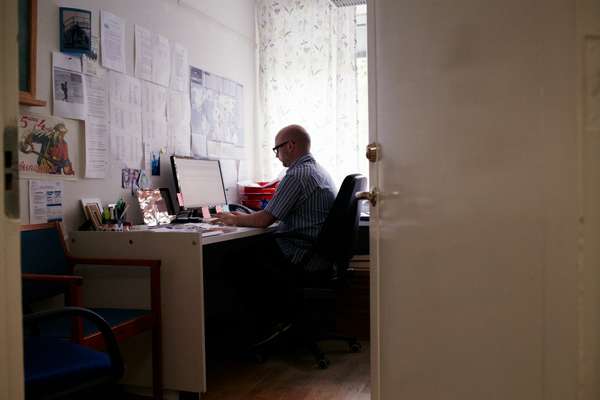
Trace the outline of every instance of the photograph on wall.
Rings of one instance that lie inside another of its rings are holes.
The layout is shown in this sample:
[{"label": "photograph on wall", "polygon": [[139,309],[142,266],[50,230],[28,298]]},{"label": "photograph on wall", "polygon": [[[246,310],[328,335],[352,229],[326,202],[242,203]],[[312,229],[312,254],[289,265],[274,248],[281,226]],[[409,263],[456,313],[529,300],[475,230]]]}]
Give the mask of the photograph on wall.
[{"label": "photograph on wall", "polygon": [[91,51],[91,11],[73,8],[61,7],[60,10],[60,51],[66,53],[87,53]]},{"label": "photograph on wall", "polygon": [[60,117],[84,120],[87,114],[86,92],[81,71],[81,58],[78,56],[71,56],[57,52],[53,52],[52,57],[53,68],[52,73],[53,97],[53,114]]},{"label": "photograph on wall", "polygon": [[83,89],[83,79],[81,74],[63,70],[56,68],[54,71],[54,100],[69,103],[84,104]]},{"label": "photograph on wall", "polygon": [[229,143],[239,146],[243,146],[243,88],[241,84],[204,71],[191,66],[190,74],[191,122],[192,134],[204,135],[210,140]]},{"label": "photograph on wall", "polygon": [[49,117],[31,114],[24,114],[19,117],[19,173],[21,177],[37,178],[44,177],[75,179],[75,169],[68,148],[77,149],[77,143],[71,144],[71,137],[63,119],[53,117]]}]

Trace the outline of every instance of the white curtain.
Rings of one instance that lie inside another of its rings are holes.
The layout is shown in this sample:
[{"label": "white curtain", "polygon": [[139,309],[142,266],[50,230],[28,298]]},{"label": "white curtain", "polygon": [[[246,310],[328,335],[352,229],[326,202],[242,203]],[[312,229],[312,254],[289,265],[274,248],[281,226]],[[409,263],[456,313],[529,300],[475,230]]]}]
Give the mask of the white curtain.
[{"label": "white curtain", "polygon": [[355,7],[338,8],[326,0],[258,0],[256,13],[258,49],[257,84],[257,139],[255,148],[256,174],[258,178],[272,179],[283,169],[271,150],[276,133],[283,127],[290,124],[300,124],[306,128],[312,139],[312,152],[319,163],[328,170],[339,186],[345,175],[358,171],[359,160],[357,118],[357,103]]}]

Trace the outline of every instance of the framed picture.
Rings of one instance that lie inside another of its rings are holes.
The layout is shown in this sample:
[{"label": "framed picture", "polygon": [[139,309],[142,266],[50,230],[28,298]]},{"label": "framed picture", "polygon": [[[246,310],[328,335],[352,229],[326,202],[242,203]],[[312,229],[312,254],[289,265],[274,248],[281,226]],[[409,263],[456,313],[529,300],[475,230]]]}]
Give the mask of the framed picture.
[{"label": "framed picture", "polygon": [[102,204],[100,199],[96,198],[81,198],[81,202],[83,211],[86,218],[87,219],[91,221],[92,217],[89,212],[90,208],[89,205],[94,205],[98,210],[102,210],[103,209]]},{"label": "framed picture", "polygon": [[91,50],[91,11],[73,8],[61,7],[60,10],[60,51],[65,53],[88,54]]},{"label": "framed picture", "polygon": [[102,218],[101,211],[98,207],[97,204],[89,204],[84,207],[85,208],[85,212],[89,217],[89,219],[96,230],[102,230]]}]

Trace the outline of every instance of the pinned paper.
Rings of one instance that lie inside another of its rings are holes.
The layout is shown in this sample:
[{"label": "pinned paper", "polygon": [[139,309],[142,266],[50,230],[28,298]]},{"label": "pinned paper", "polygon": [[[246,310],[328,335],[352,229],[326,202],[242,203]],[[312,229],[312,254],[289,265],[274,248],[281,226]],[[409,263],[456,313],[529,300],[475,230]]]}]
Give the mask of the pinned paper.
[{"label": "pinned paper", "polygon": [[202,214],[203,218],[211,218],[210,212],[208,207],[202,207]]}]

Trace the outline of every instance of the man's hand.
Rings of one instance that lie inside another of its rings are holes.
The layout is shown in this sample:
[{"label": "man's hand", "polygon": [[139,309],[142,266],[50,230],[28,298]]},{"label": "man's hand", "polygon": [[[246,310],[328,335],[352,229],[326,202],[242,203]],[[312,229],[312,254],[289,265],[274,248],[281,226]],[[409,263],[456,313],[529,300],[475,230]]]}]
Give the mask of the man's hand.
[{"label": "man's hand", "polygon": [[262,210],[251,214],[247,214],[239,212],[223,213],[217,214],[217,218],[212,222],[219,223],[230,226],[251,227],[265,228],[275,222],[275,218],[268,212]]},{"label": "man's hand", "polygon": [[215,220],[212,221],[212,223],[217,224],[221,223],[228,226],[234,226],[238,225],[238,222],[240,213],[233,211],[235,212],[227,213],[218,213]]}]

